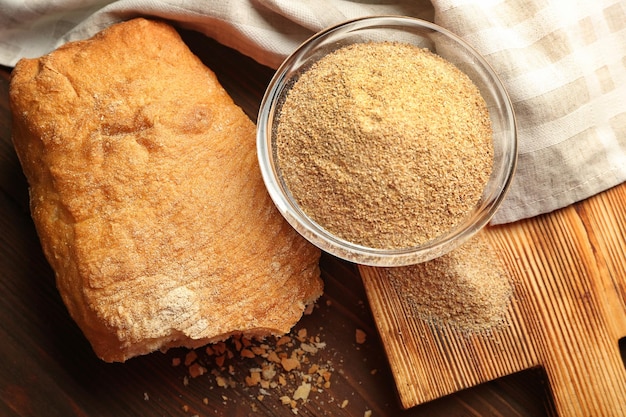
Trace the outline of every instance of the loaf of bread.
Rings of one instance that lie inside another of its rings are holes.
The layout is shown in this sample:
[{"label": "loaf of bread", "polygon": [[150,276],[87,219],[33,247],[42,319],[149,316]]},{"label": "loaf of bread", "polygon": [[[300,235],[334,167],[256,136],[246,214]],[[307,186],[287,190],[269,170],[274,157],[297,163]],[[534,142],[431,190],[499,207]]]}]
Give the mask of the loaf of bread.
[{"label": "loaf of bread", "polygon": [[10,100],[13,117],[13,142],[29,184],[32,214],[45,255],[55,271],[57,286],[69,312],[102,360],[112,362],[176,346],[194,347],[225,339],[234,333],[255,337],[287,333],[300,318],[306,306],[316,300],[323,290],[319,269],[319,250],[300,237],[277,212],[264,186],[257,161],[254,124],[232,100],[212,73],[186,46],[176,31],[166,23],[136,18],[110,27],[88,40],[70,43],[38,59],[24,59],[15,66],[10,85]]}]

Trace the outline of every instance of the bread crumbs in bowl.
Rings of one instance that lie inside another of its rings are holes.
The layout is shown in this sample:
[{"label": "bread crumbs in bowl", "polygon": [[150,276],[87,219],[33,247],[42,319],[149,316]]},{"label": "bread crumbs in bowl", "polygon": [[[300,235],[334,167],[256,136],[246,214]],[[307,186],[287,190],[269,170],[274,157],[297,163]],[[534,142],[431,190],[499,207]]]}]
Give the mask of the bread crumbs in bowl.
[{"label": "bread crumbs in bowl", "polygon": [[263,178],[272,200],[289,223],[302,235],[324,251],[351,262],[376,266],[397,266],[421,263],[438,257],[461,245],[487,224],[503,200],[515,170],[517,151],[515,119],[509,98],[500,80],[482,57],[463,41],[448,31],[428,22],[408,17],[382,16],[353,20],[325,30],[306,41],[278,69],[263,98],[257,123],[257,150]]}]

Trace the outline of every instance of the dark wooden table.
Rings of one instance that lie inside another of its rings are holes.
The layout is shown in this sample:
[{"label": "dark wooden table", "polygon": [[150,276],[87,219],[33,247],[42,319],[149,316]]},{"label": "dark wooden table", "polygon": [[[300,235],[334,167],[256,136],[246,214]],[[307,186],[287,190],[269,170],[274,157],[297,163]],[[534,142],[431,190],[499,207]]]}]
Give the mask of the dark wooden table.
[{"label": "dark wooden table", "polygon": [[[0,68],[0,333],[0,416],[200,416],[295,415],[291,407],[282,403],[280,397],[292,394],[300,381],[287,379],[286,385],[262,390],[257,386],[247,386],[246,377],[257,364],[256,359],[235,355],[222,367],[201,348],[196,361],[208,371],[193,379],[184,363],[188,350],[177,349],[133,359],[123,364],[107,364],[96,358],[78,328],[70,318],[55,287],[54,276],[43,256],[35,230],[29,214],[27,185],[11,143],[11,117],[8,105],[9,68]],[[330,387],[310,394],[306,402],[298,401],[298,415],[325,416],[373,416],[474,416],[531,417],[555,415],[542,369],[531,370],[507,377],[407,410],[401,410],[397,399],[393,378],[369,308],[362,283],[355,266],[324,254],[321,261],[325,292],[312,313],[304,317],[294,330],[294,336],[302,327],[327,345],[315,355],[314,361],[331,369]],[[226,89],[254,121],[260,101],[273,71],[198,34],[183,32],[184,38],[194,52],[214,71]],[[368,336],[364,343],[357,343],[355,333],[359,328]],[[229,382],[226,387],[220,387],[218,375]],[[174,367],[177,360],[184,362]]]}]

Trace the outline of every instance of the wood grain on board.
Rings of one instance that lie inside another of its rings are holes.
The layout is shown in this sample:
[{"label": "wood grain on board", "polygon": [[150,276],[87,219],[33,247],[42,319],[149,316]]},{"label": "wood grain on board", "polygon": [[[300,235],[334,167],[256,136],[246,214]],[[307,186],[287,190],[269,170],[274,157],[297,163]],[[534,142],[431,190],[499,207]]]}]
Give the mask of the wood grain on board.
[{"label": "wood grain on board", "polygon": [[626,333],[626,185],[623,184],[585,201],[549,214],[503,226],[488,227],[484,232],[508,273],[514,292],[504,327],[485,332],[469,334],[451,325],[437,324],[408,315],[407,297],[388,284],[385,270],[363,266],[359,267],[377,326],[390,362],[403,406],[408,408],[490,380],[535,367],[542,367],[546,374],[557,413],[560,417],[605,416],[626,416],[626,370],[620,354],[619,341]]}]

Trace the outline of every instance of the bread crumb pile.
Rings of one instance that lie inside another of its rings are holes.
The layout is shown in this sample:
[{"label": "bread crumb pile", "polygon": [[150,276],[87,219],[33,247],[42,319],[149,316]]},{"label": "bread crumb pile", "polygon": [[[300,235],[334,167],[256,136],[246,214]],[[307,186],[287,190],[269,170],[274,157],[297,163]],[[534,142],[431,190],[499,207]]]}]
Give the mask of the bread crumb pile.
[{"label": "bread crumb pile", "polygon": [[345,240],[372,248],[395,249],[417,246],[444,234],[464,220],[479,202],[492,171],[494,154],[491,123],[486,103],[471,79],[451,63],[431,52],[413,45],[393,42],[368,42],[345,46],[323,57],[300,75],[288,92],[280,109],[275,134],[278,165],[286,185],[302,210],[327,231]]},{"label": "bread crumb pile", "polygon": [[435,324],[451,325],[464,331],[475,332],[487,331],[504,323],[513,291],[507,273],[482,231],[467,243],[447,254],[428,262],[405,267],[386,268],[385,272],[390,283],[400,295],[412,314],[419,318]]}]

